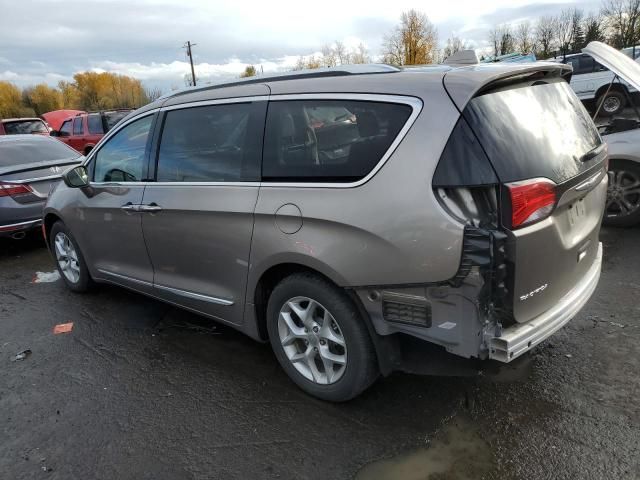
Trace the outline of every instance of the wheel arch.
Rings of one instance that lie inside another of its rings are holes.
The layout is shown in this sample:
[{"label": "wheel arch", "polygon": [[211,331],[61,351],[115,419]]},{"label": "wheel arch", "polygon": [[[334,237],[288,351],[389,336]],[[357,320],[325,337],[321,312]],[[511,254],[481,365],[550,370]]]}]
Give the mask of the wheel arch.
[{"label": "wheel arch", "polygon": [[266,324],[266,309],[269,297],[273,289],[280,281],[289,276],[298,273],[310,273],[323,278],[338,287],[344,286],[345,282],[341,276],[331,269],[325,266],[319,266],[316,261],[299,258],[293,260],[275,262],[262,268],[259,274],[258,273],[253,276],[254,281],[250,283],[247,298],[247,302],[253,305],[255,310],[255,318],[258,336],[262,340],[268,340]]},{"label": "wheel arch", "polygon": [[611,84],[611,91],[617,91],[624,94],[629,93],[626,85],[620,83],[616,83],[610,84],[608,83],[601,86],[597,89],[594,97],[596,101],[608,90]]},{"label": "wheel arch", "polygon": [[366,326],[375,349],[378,366],[382,375],[387,377],[394,369],[396,360],[399,354],[396,338],[382,337],[377,334],[367,311],[362,304],[360,299],[353,290],[344,287],[344,280],[336,273],[328,275],[306,263],[290,262],[285,262],[272,265],[263,271],[257,280],[253,289],[253,295],[248,297],[248,302],[253,305],[257,340],[268,341],[266,312],[269,297],[274,287],[286,277],[298,273],[311,273],[324,279],[343,290],[360,314]]},{"label": "wheel arch", "polygon": [[52,226],[58,221],[62,221],[61,217],[57,213],[53,212],[48,212],[44,214],[43,223],[43,232],[45,236],[45,240],[48,245],[49,242],[49,236]]}]

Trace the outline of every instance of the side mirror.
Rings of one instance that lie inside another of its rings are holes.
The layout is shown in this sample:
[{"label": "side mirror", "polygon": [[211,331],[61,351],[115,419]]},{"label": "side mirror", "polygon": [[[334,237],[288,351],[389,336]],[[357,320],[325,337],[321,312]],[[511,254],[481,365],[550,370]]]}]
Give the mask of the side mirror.
[{"label": "side mirror", "polygon": [[49,136],[56,137],[60,136],[60,132],[56,130],[51,130],[49,134],[51,135]]},{"label": "side mirror", "polygon": [[89,183],[88,173],[86,167],[82,165],[80,165],[66,172],[62,175],[62,179],[67,186],[71,188],[80,188],[88,185]]}]

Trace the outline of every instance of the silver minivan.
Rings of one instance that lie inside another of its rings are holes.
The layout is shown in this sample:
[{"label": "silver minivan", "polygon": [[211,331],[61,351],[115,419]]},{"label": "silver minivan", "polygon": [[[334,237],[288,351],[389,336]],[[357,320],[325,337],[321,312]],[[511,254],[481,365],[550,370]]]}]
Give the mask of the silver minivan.
[{"label": "silver minivan", "polygon": [[405,368],[404,342],[419,339],[455,356],[511,362],[565,325],[589,299],[599,280],[602,252],[598,237],[607,189],[607,151],[591,119],[568,85],[572,70],[563,64],[486,65],[457,68],[442,66],[399,69],[382,65],[354,66],[258,78],[174,93],[130,114],[95,147],[82,166],[70,170],[50,196],[44,212],[44,232],[66,285],[79,293],[100,282],[117,284],[230,325],[258,340],[269,341],[282,368],[304,391],[325,400],[342,401],[355,397],[382,375]]}]

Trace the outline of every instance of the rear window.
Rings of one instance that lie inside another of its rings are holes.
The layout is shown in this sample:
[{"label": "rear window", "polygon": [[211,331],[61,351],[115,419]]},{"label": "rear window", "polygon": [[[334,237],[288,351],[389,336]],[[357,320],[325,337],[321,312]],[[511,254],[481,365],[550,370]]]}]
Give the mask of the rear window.
[{"label": "rear window", "polygon": [[258,180],[260,155],[259,144],[263,126],[263,119],[259,129],[252,128],[251,119],[256,109],[255,103],[238,103],[188,108],[170,111],[166,114],[158,156],[157,180],[161,182],[225,182]]},{"label": "rear window", "polygon": [[0,141],[0,167],[5,167],[35,163],[62,160],[70,160],[80,157],[79,153],[57,140],[47,137],[35,137],[38,139],[27,139]]},{"label": "rear window", "polygon": [[4,126],[6,134],[22,134],[45,133],[49,133],[44,122],[37,120],[30,120],[26,121],[5,122]]},{"label": "rear window", "polygon": [[83,121],[82,117],[77,117],[74,119],[73,128],[73,134],[76,135],[81,135],[84,133],[83,130]]},{"label": "rear window", "polygon": [[101,114],[97,113],[87,115],[88,126],[89,134],[103,134],[103,130]]},{"label": "rear window", "polygon": [[116,124],[130,113],[130,111],[126,111],[106,112],[103,114],[105,119],[106,132],[113,128]]},{"label": "rear window", "polygon": [[340,100],[296,100],[270,102],[268,110],[262,176],[265,181],[325,181],[348,182],[363,178],[379,163],[411,115],[412,109],[409,105],[377,102]]},{"label": "rear window", "polygon": [[552,83],[511,88],[481,95],[472,100],[465,109],[464,115],[479,139],[502,183],[541,177],[550,179],[557,183],[561,183],[590,168],[599,158],[584,162],[580,159],[602,143],[597,130],[588,113],[565,81],[560,80]]}]

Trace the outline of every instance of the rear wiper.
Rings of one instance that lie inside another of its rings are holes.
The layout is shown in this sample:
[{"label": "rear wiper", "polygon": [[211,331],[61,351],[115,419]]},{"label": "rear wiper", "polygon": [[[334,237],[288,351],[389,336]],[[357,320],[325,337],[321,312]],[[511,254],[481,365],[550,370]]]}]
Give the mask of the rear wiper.
[{"label": "rear wiper", "polygon": [[605,149],[605,144],[603,143],[598,146],[594,148],[580,157],[579,160],[582,162],[586,162],[593,159],[594,158],[601,154]]}]

